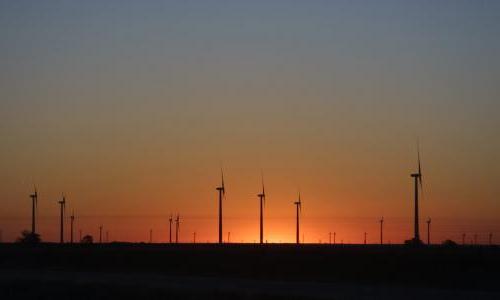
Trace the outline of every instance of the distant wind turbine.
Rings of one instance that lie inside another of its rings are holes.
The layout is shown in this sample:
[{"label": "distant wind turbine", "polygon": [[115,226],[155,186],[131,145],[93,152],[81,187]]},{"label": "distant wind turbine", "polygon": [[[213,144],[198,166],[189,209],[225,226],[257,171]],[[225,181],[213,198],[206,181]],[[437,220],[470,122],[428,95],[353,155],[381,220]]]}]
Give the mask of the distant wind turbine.
[{"label": "distant wind turbine", "polygon": [[418,172],[416,173],[412,173],[411,175],[414,179],[414,192],[415,196],[414,201],[415,208],[414,215],[414,237],[412,242],[415,244],[422,244],[422,241],[420,240],[419,227],[419,208],[418,204],[419,196],[419,189],[422,190],[422,177],[421,166],[419,146],[417,142],[418,167]]},{"label": "distant wind turbine", "polygon": [[169,243],[172,243],[172,225],[173,219],[172,215],[170,215],[169,222]]},{"label": "distant wind turbine", "polygon": [[380,243],[382,246],[383,242],[383,228],[384,218],[382,217],[379,222],[380,222]]},{"label": "distant wind turbine", "polygon": [[222,206],[222,202],[224,195],[225,197],[225,193],[224,178],[223,171],[221,168],[221,186],[217,187],[216,190],[218,191],[219,199],[219,224],[218,222],[219,228],[219,244],[222,244],[223,240],[222,237],[223,233],[222,228],[223,230],[222,223],[222,211],[223,213]]},{"label": "distant wind turbine", "polygon": [[179,239],[180,230],[179,225],[180,227],[180,218],[179,214],[178,214],[175,221],[176,221],[176,228],[175,243],[178,243]]},{"label": "distant wind turbine", "polygon": [[102,231],[103,227],[101,224],[99,227],[99,243],[102,243]]},{"label": "distant wind turbine", "polygon": [[364,232],[364,245],[368,244],[367,243],[367,232]]},{"label": "distant wind turbine", "polygon": [[430,245],[430,232],[431,222],[431,218],[428,218],[427,223],[427,244]]},{"label": "distant wind turbine", "polygon": [[64,243],[64,217],[66,200],[64,194],[61,201],[58,201],[58,202],[60,206],[60,242],[61,244]]},{"label": "distant wind turbine", "polygon": [[73,237],[74,229],[74,221],[75,217],[74,215],[74,211],[72,211],[72,215],[70,217],[70,222],[71,220],[70,227],[70,242],[72,245],[74,241]]},{"label": "distant wind turbine", "polygon": [[262,175],[262,191],[258,196],[260,200],[260,244],[263,244],[264,237],[263,222],[263,210],[265,203],[265,195],[264,180]]},{"label": "distant wind turbine", "polygon": [[296,207],[296,244],[299,244],[300,242],[300,238],[299,240],[300,234],[300,222],[299,217],[300,215],[302,202],[301,201],[300,193],[299,191],[298,197],[298,201],[294,202],[294,204]]},{"label": "distant wind turbine", "polygon": [[36,186],[34,186],[34,193],[29,195],[32,201],[32,234],[35,234],[36,232],[36,214],[38,198],[38,195]]}]

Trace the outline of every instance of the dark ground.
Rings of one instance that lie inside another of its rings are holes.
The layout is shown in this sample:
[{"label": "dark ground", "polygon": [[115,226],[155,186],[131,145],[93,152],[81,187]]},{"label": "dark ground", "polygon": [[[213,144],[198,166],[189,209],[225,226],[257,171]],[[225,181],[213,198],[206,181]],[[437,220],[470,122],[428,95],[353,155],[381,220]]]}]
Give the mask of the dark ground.
[{"label": "dark ground", "polygon": [[157,299],[295,299],[317,298],[350,299],[500,299],[500,247],[445,247],[439,246],[415,248],[399,245],[334,245],[275,245],[233,244],[220,246],[213,244],[180,244],[176,245],[154,244],[116,244],[72,245],[44,244],[38,245],[0,244],[0,299],[107,299],[111,298],[134,299],[138,298]]}]

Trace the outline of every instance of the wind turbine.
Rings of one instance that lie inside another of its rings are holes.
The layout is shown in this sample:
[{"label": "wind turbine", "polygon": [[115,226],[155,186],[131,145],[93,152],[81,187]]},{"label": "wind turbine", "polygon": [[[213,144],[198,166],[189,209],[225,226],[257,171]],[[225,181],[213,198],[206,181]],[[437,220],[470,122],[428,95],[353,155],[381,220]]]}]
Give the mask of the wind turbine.
[{"label": "wind turbine", "polygon": [[263,230],[263,208],[265,204],[265,192],[263,176],[262,177],[262,191],[261,193],[257,195],[259,197],[260,201],[260,244],[263,244],[264,237],[262,236],[264,235]]},{"label": "wind turbine", "polygon": [[178,243],[179,237],[179,232],[180,218],[178,213],[176,220],[175,219],[176,224],[176,228],[175,243]]},{"label": "wind turbine", "polygon": [[368,244],[367,243],[367,232],[364,232],[364,245]]},{"label": "wind turbine", "polygon": [[75,217],[74,215],[74,211],[72,211],[72,215],[70,217],[71,222],[70,225],[71,225],[70,228],[70,242],[72,245],[74,241],[73,237],[74,227],[74,221]]},{"label": "wind turbine", "polygon": [[298,197],[298,201],[294,202],[294,204],[296,207],[296,244],[299,244],[300,242],[299,236],[300,228],[299,217],[301,210],[301,200],[300,193],[299,191]]},{"label": "wind turbine", "polygon": [[169,243],[172,243],[172,224],[173,220],[172,215],[170,215],[169,222]]},{"label": "wind turbine", "polygon": [[102,243],[102,231],[103,227],[101,224],[99,227],[99,243]]},{"label": "wind turbine", "polygon": [[219,244],[222,244],[223,240],[222,237],[223,233],[222,228],[222,200],[224,195],[225,197],[225,191],[224,180],[223,171],[221,168],[221,186],[217,187],[216,190],[218,191],[219,199]]},{"label": "wind turbine", "polygon": [[431,218],[428,218],[427,223],[427,244],[430,245],[430,230],[431,222]]},{"label": "wind turbine", "polygon": [[32,201],[32,234],[35,234],[36,232],[36,214],[38,195],[36,186],[34,186],[34,193],[29,195]]},{"label": "wind turbine", "polygon": [[411,175],[414,179],[414,191],[415,195],[414,202],[415,207],[413,208],[415,209],[414,214],[414,237],[412,242],[415,244],[422,244],[421,239],[420,241],[419,226],[419,209],[418,205],[419,195],[419,189],[422,190],[422,177],[420,157],[420,153],[418,143],[417,144],[418,166],[418,172],[416,173],[412,173]]},{"label": "wind turbine", "polygon": [[60,242],[61,244],[64,243],[64,220],[65,206],[66,202],[64,194],[63,193],[62,200],[58,202],[60,206]]},{"label": "wind turbine", "polygon": [[383,228],[384,218],[382,217],[379,222],[380,222],[380,243],[382,246],[383,242]]}]

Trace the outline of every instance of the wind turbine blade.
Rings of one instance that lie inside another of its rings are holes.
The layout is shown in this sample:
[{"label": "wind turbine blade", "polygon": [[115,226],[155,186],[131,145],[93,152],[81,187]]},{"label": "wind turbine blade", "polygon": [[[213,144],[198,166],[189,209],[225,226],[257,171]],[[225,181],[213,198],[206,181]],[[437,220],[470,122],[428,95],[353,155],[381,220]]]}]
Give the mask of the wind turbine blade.
[{"label": "wind turbine blade", "polygon": [[225,195],[225,191],[224,178],[223,170],[221,167],[221,180],[222,186],[221,184],[223,194]]}]

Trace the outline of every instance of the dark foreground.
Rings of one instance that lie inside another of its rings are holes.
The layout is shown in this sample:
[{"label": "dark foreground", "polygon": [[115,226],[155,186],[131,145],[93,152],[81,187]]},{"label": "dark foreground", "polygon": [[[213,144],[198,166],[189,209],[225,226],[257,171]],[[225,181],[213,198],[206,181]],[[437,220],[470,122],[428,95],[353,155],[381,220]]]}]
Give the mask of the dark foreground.
[{"label": "dark foreground", "polygon": [[219,245],[198,244],[160,245],[135,244],[67,245],[46,244],[33,246],[14,244],[0,244],[0,299],[107,299],[111,298],[134,299],[138,298],[155,299],[375,299],[500,299],[500,247],[435,247],[413,248],[403,246],[305,245]]}]

